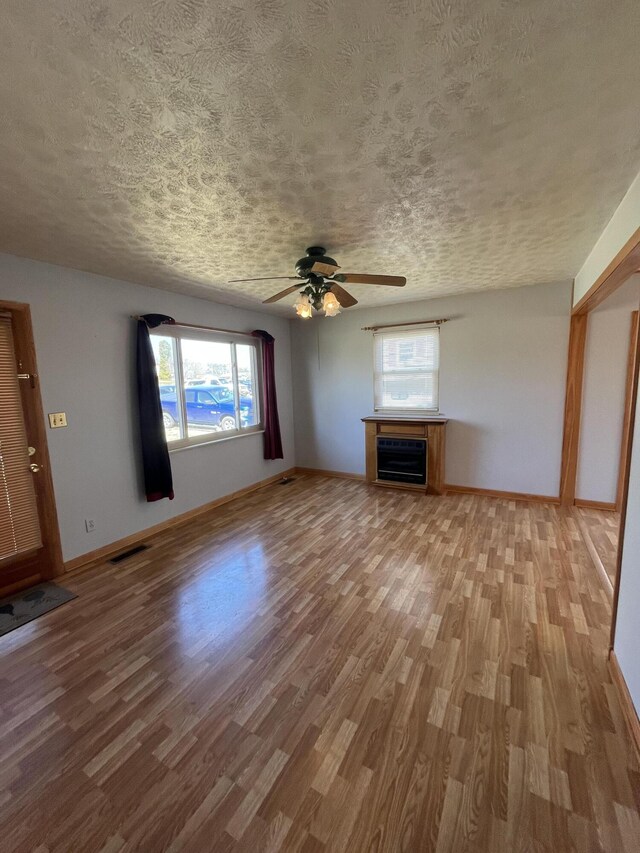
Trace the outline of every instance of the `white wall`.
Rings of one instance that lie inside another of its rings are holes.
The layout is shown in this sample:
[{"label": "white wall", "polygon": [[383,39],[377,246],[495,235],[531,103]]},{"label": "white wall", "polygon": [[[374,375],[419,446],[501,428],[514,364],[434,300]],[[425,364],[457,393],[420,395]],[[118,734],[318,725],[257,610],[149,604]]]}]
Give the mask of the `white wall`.
[{"label": "white wall", "polygon": [[616,502],[629,344],[630,338],[631,312],[638,309],[640,293],[640,276],[634,276],[589,315],[585,359],[582,414],[576,495],[580,499],[607,502]]},{"label": "white wall", "polygon": [[638,611],[640,607],[640,399],[637,404],[630,472],[629,487],[619,587],[619,595],[614,644],[614,650],[637,713],[640,717],[640,656],[638,652],[639,631],[638,626]]},{"label": "white wall", "polygon": [[631,185],[618,207],[575,278],[573,296],[574,305],[583,297],[601,274],[638,228],[640,224],[640,173]]},{"label": "white wall", "polygon": [[[64,556],[68,560],[276,474],[294,465],[294,447],[291,386],[289,323],[286,319],[10,256],[0,254],[0,298],[31,304],[44,411],[66,411],[69,425],[67,429],[47,430]],[[262,327],[276,338],[276,366],[279,409],[285,459],[268,462],[262,458],[263,434],[255,434],[171,453],[176,499],[147,504],[141,496],[135,425],[133,378],[135,325],[129,315],[149,312],[169,314],[180,321],[248,331]],[[83,527],[86,516],[96,519],[96,531],[88,535]]]},{"label": "white wall", "polygon": [[336,318],[318,317],[311,321],[293,320],[292,345],[295,409],[296,458],[298,466],[364,474],[364,429],[360,419],[373,411],[373,333],[360,331],[361,326],[398,321],[447,317],[452,319],[441,327],[440,409],[451,420],[447,427],[446,480],[448,484],[558,496],[571,292],[568,282],[444,298],[370,309],[351,309]]}]

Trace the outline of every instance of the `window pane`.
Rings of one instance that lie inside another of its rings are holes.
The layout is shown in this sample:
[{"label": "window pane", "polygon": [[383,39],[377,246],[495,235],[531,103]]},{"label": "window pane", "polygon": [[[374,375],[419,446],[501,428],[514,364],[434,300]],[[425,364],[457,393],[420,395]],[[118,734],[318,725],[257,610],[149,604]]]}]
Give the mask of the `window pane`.
[{"label": "window pane", "polygon": [[241,416],[241,423],[243,428],[255,426],[260,422],[260,414],[258,410],[257,380],[256,375],[256,348],[250,345],[236,344],[236,350]]},{"label": "window pane", "polygon": [[407,410],[438,410],[439,331],[436,327],[421,330],[383,332],[375,334],[375,377],[374,400],[376,409]]},{"label": "window pane", "polygon": [[234,395],[231,387],[220,387],[215,390],[215,399],[217,402],[232,401],[234,400]]},{"label": "window pane", "polygon": [[150,335],[158,376],[161,403],[166,436],[169,443],[184,437],[184,433],[181,421],[180,406],[178,400],[176,374],[176,342],[174,338],[157,335]]},{"label": "window pane", "polygon": [[[222,431],[237,429],[235,406],[232,379],[232,346],[228,343],[182,338],[182,364],[187,400],[186,404],[187,432],[189,438],[211,434]],[[211,400],[205,401],[204,392],[209,392]]]},{"label": "window pane", "polygon": [[402,408],[413,409],[431,409],[435,407],[435,377],[433,373],[408,374],[404,373],[386,373],[378,377],[376,391],[377,407],[382,408],[398,409]]}]

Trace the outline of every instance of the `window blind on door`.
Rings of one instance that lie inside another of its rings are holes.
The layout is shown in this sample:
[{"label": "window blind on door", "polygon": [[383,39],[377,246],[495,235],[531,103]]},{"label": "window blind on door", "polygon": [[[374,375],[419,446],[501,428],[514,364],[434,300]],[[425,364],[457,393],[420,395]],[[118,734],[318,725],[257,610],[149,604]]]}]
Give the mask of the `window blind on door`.
[{"label": "window blind on door", "polygon": [[376,411],[393,410],[438,411],[439,329],[436,325],[418,330],[379,331],[374,334],[374,405]]},{"label": "window blind on door", "polygon": [[42,544],[32,472],[29,468],[28,448],[16,362],[11,320],[10,316],[0,314],[0,561],[39,548]]}]

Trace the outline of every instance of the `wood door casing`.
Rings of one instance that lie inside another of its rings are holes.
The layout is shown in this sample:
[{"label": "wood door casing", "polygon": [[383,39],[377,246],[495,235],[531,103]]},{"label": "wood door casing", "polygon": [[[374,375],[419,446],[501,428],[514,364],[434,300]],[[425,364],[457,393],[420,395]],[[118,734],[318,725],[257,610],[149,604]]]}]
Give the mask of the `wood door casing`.
[{"label": "wood door casing", "polygon": [[18,374],[30,374],[31,379],[20,379],[20,387],[26,431],[29,444],[36,448],[36,454],[32,459],[41,467],[34,477],[34,483],[43,545],[38,551],[4,560],[0,565],[0,595],[5,595],[43,580],[52,578],[64,572],[60,538],[43,409],[41,399],[35,347],[29,304],[0,301],[0,310],[11,313]]},{"label": "wood door casing", "polygon": [[617,511],[621,509],[627,486],[627,462],[629,458],[633,423],[633,407],[635,399],[635,385],[638,369],[639,348],[640,344],[639,335],[640,329],[639,314],[637,310],[632,312],[630,338],[625,387],[625,403],[622,432],[616,505]]},{"label": "wood door casing", "polygon": [[637,398],[640,367],[640,337],[638,331],[638,312],[634,312],[632,323],[631,342],[628,365],[626,392],[626,400],[623,430],[623,441],[621,451],[621,468],[619,476],[618,493],[620,501],[620,523],[618,535],[618,548],[614,582],[612,618],[610,636],[610,652],[613,652],[615,636],[620,586],[620,579],[623,555],[631,462],[633,446],[633,434],[637,409]]},{"label": "wood door casing", "polygon": [[575,499],[580,430],[586,337],[589,314],[572,314],[570,322],[570,329],[565,403],[560,488],[560,503],[565,506],[572,506]]}]

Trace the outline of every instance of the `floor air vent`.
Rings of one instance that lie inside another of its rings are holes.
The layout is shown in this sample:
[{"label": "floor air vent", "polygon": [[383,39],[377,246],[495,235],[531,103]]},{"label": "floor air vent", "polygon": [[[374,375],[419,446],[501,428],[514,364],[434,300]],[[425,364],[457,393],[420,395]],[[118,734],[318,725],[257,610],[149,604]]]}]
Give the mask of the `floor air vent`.
[{"label": "floor air vent", "polygon": [[149,548],[149,545],[143,544],[134,547],[123,552],[110,559],[111,564],[116,564],[141,552]]}]

